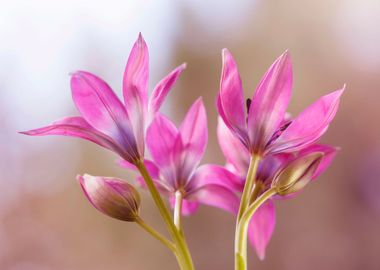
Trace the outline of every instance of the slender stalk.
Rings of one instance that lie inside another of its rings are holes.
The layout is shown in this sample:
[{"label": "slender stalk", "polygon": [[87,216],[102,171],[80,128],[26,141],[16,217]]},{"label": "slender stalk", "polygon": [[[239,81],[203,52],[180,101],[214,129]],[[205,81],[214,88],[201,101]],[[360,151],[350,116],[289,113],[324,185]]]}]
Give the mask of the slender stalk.
[{"label": "slender stalk", "polygon": [[275,189],[270,189],[265,192],[255,201],[248,207],[246,211],[241,218],[240,222],[238,224],[235,237],[235,270],[247,270],[247,238],[248,226],[251,219],[256,210],[266,201],[270,198],[276,193]]},{"label": "slender stalk", "polygon": [[260,158],[258,155],[253,154],[251,157],[250,162],[249,170],[248,171],[244,188],[243,193],[241,199],[238,215],[238,221],[239,221],[249,204],[250,200],[250,198],[253,186],[255,182],[255,179]]},{"label": "slender stalk", "polygon": [[174,244],[150,226],[149,225],[145,223],[146,222],[139,217],[136,219],[136,223],[141,226],[144,230],[150,234],[159,241],[167,247],[174,253],[176,253],[176,248]]},{"label": "slender stalk", "polygon": [[175,192],[175,199],[174,218],[174,223],[177,228],[177,229],[183,236],[182,223],[181,218],[182,214],[182,210],[183,198],[182,192],[179,190]]},{"label": "slender stalk", "polygon": [[162,198],[148,172],[143,161],[137,161],[135,165],[138,169],[144,179],[144,180],[159,211],[176,246],[176,256],[179,264],[182,270],[194,270],[194,266],[192,260],[189,250],[184,238],[177,229],[173,221],[172,220],[171,215]]},{"label": "slender stalk", "polygon": [[249,205],[253,203],[256,200],[264,186],[261,182],[256,181],[256,182],[253,189],[250,199],[250,201]]}]

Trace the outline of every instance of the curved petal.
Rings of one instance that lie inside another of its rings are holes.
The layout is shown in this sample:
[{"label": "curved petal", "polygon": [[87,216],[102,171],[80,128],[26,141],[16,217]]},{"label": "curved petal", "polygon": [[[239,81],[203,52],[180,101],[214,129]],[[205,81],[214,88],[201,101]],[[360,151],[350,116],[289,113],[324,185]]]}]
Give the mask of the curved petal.
[{"label": "curved petal", "polygon": [[72,75],[71,82],[72,95],[75,105],[83,117],[92,127],[114,139],[121,146],[132,156],[139,157],[144,153],[138,151],[136,143],[125,108],[121,102],[109,86],[102,80],[96,76],[90,73],[82,71],[78,71]]},{"label": "curved petal", "polygon": [[300,150],[318,140],[326,131],[330,123],[335,116],[339,105],[340,98],[345,88],[343,88],[322,97],[298,115],[273,143],[268,150],[269,153],[291,152]]},{"label": "curved petal", "polygon": [[240,175],[241,177],[245,177],[248,170],[250,159],[250,154],[245,146],[241,142],[238,138],[236,138],[225,124],[223,120],[219,117],[218,119],[217,134],[219,144],[222,151],[228,163],[232,164],[234,167],[234,171]]},{"label": "curved petal", "polygon": [[192,201],[196,201],[203,204],[219,208],[235,215],[238,210],[240,201],[237,195],[229,189],[223,186],[218,185],[214,184],[206,184],[194,190],[185,197],[187,199]]},{"label": "curved petal", "polygon": [[157,84],[152,93],[149,100],[149,104],[148,106],[150,117],[152,120],[154,118],[154,114],[159,111],[160,108],[168,93],[173,86],[174,85],[184,69],[186,68],[186,62],[178,67],[165,77]]},{"label": "curved petal", "polygon": [[145,117],[146,119],[147,103],[149,71],[149,55],[147,46],[140,32],[138,38],[133,47],[129,56],[125,70],[123,80],[123,93],[125,105],[137,142],[140,152],[143,151],[144,145]]},{"label": "curved petal", "polygon": [[58,120],[54,122],[50,125],[40,128],[32,130],[19,132],[26,135],[34,136],[57,135],[75,137],[81,138],[95,143],[101,146],[117,153],[121,156],[125,158],[130,159],[131,157],[121,149],[119,145],[111,138],[104,134],[98,131],[91,126],[81,117],[65,117],[65,118]]},{"label": "curved petal", "polygon": [[262,261],[265,257],[266,248],[272,236],[274,230],[275,224],[275,209],[272,200],[270,200],[265,203],[259,208],[257,210],[253,216],[249,224],[248,233],[249,239],[257,254]]},{"label": "curved petal", "polygon": [[220,89],[217,102],[217,108],[220,115],[228,127],[234,131],[237,135],[243,141],[247,144],[248,143],[246,131],[246,122],[245,107],[244,96],[241,79],[238,71],[236,63],[231,54],[227,49],[223,49],[222,53],[222,57],[223,65],[220,84]]},{"label": "curved petal", "polygon": [[249,108],[248,121],[248,133],[250,138],[252,150],[257,153],[262,153],[266,146],[284,118],[287,107],[291,96],[292,80],[292,66],[290,57],[287,51],[276,60],[265,74],[258,86],[255,92]]},{"label": "curved petal", "polygon": [[242,192],[243,188],[244,182],[242,182],[241,178],[221,166],[211,164],[207,164],[199,167],[196,171],[186,187],[184,188],[187,190],[195,189],[202,186],[206,185],[211,184],[219,185],[234,191]]}]

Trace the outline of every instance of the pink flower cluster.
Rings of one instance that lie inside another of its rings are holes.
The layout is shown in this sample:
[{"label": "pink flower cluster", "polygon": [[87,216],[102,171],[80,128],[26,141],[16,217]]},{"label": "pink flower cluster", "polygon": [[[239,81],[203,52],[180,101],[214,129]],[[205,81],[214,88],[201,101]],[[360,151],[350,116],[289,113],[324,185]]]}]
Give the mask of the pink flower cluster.
[{"label": "pink flower cluster", "polygon": [[[219,93],[217,99],[217,109],[220,116],[217,133],[221,149],[226,159],[226,165],[200,164],[208,143],[208,134],[206,110],[201,97],[195,101],[178,128],[167,116],[159,112],[162,103],[186,66],[182,64],[159,82],[148,99],[149,60],[148,47],[140,34],[131,51],[123,77],[123,89],[124,103],[120,100],[107,83],[93,74],[83,71],[74,72],[71,77],[71,87],[73,100],[81,116],[67,117],[41,128],[22,133],[35,136],[50,135],[60,135],[78,137],[95,143],[120,155],[119,165],[128,169],[137,170],[140,163],[144,164],[158,191],[168,199],[174,209],[178,193],[182,199],[182,215],[192,215],[202,203],[219,208],[238,216],[241,197],[249,169],[251,157],[255,155],[260,159],[255,180],[255,190],[252,194],[252,201],[271,188],[277,193],[259,207],[249,223],[248,238],[262,260],[275,226],[275,209],[273,200],[280,197],[291,198],[309,182],[317,178],[330,164],[337,152],[336,148],[318,143],[319,138],[326,132],[338,109],[340,98],[345,89],[338,90],[322,97],[294,118],[286,112],[292,91],[292,66],[289,53],[285,52],[270,67],[258,85],[251,99],[245,99],[237,66],[230,52],[223,49],[223,65]],[[140,198],[133,186],[119,179],[83,175],[77,177],[87,197],[96,208],[109,216],[132,222],[138,217]],[[147,187],[142,177],[138,175],[137,182],[140,186]],[[145,154],[145,144],[150,156]]]}]

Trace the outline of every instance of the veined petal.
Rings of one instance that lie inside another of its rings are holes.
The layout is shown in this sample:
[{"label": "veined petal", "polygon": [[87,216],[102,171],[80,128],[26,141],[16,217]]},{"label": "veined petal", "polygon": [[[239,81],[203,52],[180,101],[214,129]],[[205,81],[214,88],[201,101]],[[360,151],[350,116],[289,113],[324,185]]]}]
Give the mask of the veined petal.
[{"label": "veined petal", "polygon": [[284,118],[287,107],[291,96],[292,80],[292,66],[289,54],[285,51],[272,65],[263,77],[256,90],[249,108],[248,119],[248,132],[251,143],[252,151],[261,154]]},{"label": "veined petal", "polygon": [[121,102],[109,86],[102,80],[96,76],[90,73],[82,71],[78,71],[72,75],[71,82],[72,95],[75,105],[85,120],[93,127],[97,130],[107,135],[112,138],[132,156],[138,157],[144,153],[138,152],[136,143],[125,108]]},{"label": "veined petal", "polygon": [[203,155],[206,148],[208,138],[207,121],[207,117],[205,108],[201,97],[194,102],[194,103],[189,110],[179,129],[181,135],[182,141],[187,150],[194,153],[194,158],[201,159]]},{"label": "veined petal", "polygon": [[281,134],[268,149],[268,152],[273,153],[298,151],[318,140],[326,131],[330,123],[335,116],[339,105],[340,98],[345,88],[343,88],[322,97],[297,116],[291,123]]},{"label": "veined petal", "polygon": [[223,186],[215,184],[206,184],[194,190],[186,196],[186,199],[193,201],[196,201],[203,204],[211,206],[216,207],[229,212],[235,215],[237,213],[239,206],[239,199],[236,194],[229,189]]},{"label": "veined petal", "polygon": [[257,254],[260,259],[264,261],[266,248],[272,236],[274,230],[275,224],[275,208],[271,199],[265,203],[259,208],[257,210],[253,216],[249,224],[248,235],[249,239]]},{"label": "veined petal", "polygon": [[322,159],[312,177],[313,180],[317,178],[320,175],[329,167],[336,155],[338,150],[338,148],[334,147],[328,145],[314,144],[300,151],[300,155],[305,155],[309,154],[313,152],[322,152],[324,155]]},{"label": "veined petal", "polygon": [[238,71],[236,63],[231,54],[227,49],[223,49],[222,53],[223,61],[223,65],[221,77],[220,88],[217,104],[218,111],[220,115],[228,127],[234,131],[238,135],[240,139],[246,142],[247,137],[246,134],[246,122],[245,107],[244,96],[241,79]]},{"label": "veined petal", "polygon": [[214,184],[219,185],[225,187],[234,191],[242,192],[244,183],[241,180],[241,178],[221,166],[210,164],[205,164],[198,168],[189,182],[186,189],[195,189],[202,186],[210,184]]},{"label": "veined petal", "polygon": [[40,128],[32,130],[21,132],[20,133],[32,136],[58,135],[65,136],[76,137],[84,139],[95,143],[99,145],[117,153],[121,156],[127,159],[131,158],[127,152],[126,154],[117,143],[111,138],[95,129],[91,126],[81,117],[65,117],[65,118],[58,120],[54,122],[50,125]]},{"label": "veined petal", "polygon": [[218,120],[217,135],[219,144],[222,151],[228,163],[232,164],[234,167],[234,171],[237,172],[240,176],[245,177],[248,170],[250,159],[250,154],[245,146],[241,142],[230,130],[225,124],[223,120],[219,116]]},{"label": "veined petal", "polygon": [[184,69],[186,68],[186,62],[178,67],[165,77],[157,84],[152,93],[149,100],[149,106],[148,106],[150,118],[153,120],[154,116],[155,113],[158,112],[162,104],[170,90],[176,82],[179,77]]},{"label": "veined petal", "polygon": [[137,142],[140,152],[142,152],[144,147],[145,117],[147,112],[147,99],[149,72],[149,55],[147,46],[140,32],[139,36],[132,49],[125,69],[123,81],[123,92],[125,105]]}]

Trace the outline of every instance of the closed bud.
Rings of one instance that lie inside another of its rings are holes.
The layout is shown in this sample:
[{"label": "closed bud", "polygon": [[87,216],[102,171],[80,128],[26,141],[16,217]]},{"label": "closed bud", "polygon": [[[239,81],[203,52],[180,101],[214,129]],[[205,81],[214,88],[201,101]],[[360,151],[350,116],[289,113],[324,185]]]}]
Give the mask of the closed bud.
[{"label": "closed bud", "polygon": [[120,179],[115,178],[92,176],[86,174],[82,176],[76,176],[87,198],[94,207],[101,212],[111,217],[125,221],[134,222],[139,217],[140,199],[140,195],[134,187],[128,183]]},{"label": "closed bud", "polygon": [[289,164],[277,173],[272,184],[272,188],[274,188],[279,195],[288,195],[299,191],[305,187],[311,180],[319,165],[324,155],[322,152],[313,152],[297,158],[289,163]]}]

